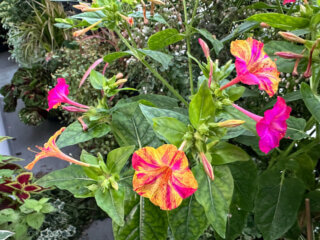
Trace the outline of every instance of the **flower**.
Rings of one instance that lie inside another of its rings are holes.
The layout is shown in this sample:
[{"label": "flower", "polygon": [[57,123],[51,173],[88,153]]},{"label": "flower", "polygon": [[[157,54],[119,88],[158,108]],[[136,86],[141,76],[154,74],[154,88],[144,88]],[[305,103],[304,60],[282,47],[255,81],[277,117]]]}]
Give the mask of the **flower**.
[{"label": "flower", "polygon": [[86,110],[90,108],[88,106],[75,102],[68,98],[69,90],[69,86],[66,82],[64,78],[58,78],[57,80],[57,84],[54,88],[49,91],[48,96],[48,102],[49,108],[46,110],[48,111],[51,109],[55,109],[63,103],[66,103],[74,106],[80,108],[85,108],[81,110],[83,110],[88,111]]},{"label": "flower", "polygon": [[279,146],[280,141],[286,134],[287,129],[287,125],[286,121],[290,116],[291,108],[287,106],[285,100],[278,96],[277,101],[273,108],[264,112],[264,117],[261,117],[250,112],[242,108],[237,105],[233,104],[234,107],[248,116],[257,122],[256,127],[257,133],[260,138],[259,143],[259,147],[261,151],[267,154],[271,150]]},{"label": "flower", "polygon": [[236,40],[231,43],[231,52],[236,58],[235,66],[236,64],[237,77],[219,89],[222,90],[226,88],[239,82],[250,85],[259,85],[259,89],[266,91],[270,97],[274,95],[278,88],[278,85],[280,80],[276,65],[264,51],[263,48],[264,44],[261,42],[251,38],[246,39],[248,40]]},{"label": "flower", "polygon": [[34,184],[31,184],[30,180],[32,179],[32,173],[23,173],[17,176],[15,181],[11,181],[7,179],[5,181],[3,184],[0,184],[0,191],[10,194],[14,194],[16,196],[23,202],[27,199],[30,198],[30,193],[38,193],[43,191],[47,189]]},{"label": "flower", "polygon": [[197,189],[198,185],[196,180],[188,166],[188,160],[184,152],[179,150],[173,145],[167,144],[155,149],[151,147],[145,147],[138,150],[133,154],[132,163],[135,173],[133,179],[133,189],[140,195],[144,197],[149,198],[152,203],[158,206],[163,210],[170,210],[178,207],[181,203],[183,199],[188,197],[194,193]]},{"label": "flower", "polygon": [[282,36],[285,39],[289,41],[298,43],[305,44],[306,42],[306,40],[301,38],[290,32],[284,32],[281,31],[277,33]]},{"label": "flower", "polygon": [[132,27],[134,23],[134,19],[132,17],[128,17],[119,13],[117,14],[124,20]]},{"label": "flower", "polygon": [[37,162],[41,159],[49,157],[55,157],[69,162],[72,163],[87,167],[89,167],[92,165],[82,162],[81,162],[63,153],[56,145],[56,140],[59,135],[67,128],[64,127],[59,130],[51,137],[50,138],[47,143],[44,144],[44,147],[41,147],[37,146],[37,148],[42,151],[38,153],[37,153],[33,161],[26,166],[25,168],[29,170],[33,170],[32,169]]},{"label": "flower", "polygon": [[283,6],[284,5],[288,3],[292,3],[297,1],[295,0],[284,0],[283,2]]},{"label": "flower", "polygon": [[100,24],[100,22],[101,24],[103,20],[100,20],[95,23],[83,29],[76,31],[73,33],[73,37],[77,37],[82,35],[89,31]]}]

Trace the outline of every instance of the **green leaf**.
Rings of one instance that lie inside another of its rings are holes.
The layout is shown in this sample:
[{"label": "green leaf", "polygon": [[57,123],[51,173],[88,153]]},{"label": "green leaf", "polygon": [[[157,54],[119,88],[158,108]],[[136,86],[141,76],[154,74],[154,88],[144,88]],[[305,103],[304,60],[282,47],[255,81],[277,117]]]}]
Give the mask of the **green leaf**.
[{"label": "green leaf", "polygon": [[184,35],[179,33],[177,29],[167,29],[162,31],[161,31],[154,34],[148,39],[148,46],[150,50],[157,50],[161,49],[170,45],[178,42],[184,39],[185,37]]},{"label": "green leaf", "polygon": [[235,204],[232,203],[230,207],[230,211],[228,217],[227,229],[226,236],[225,240],[233,240],[240,236],[246,224],[248,215],[248,212],[241,209]]},{"label": "green leaf", "polygon": [[198,165],[192,169],[192,170],[197,180],[199,188],[195,193],[196,201],[202,205],[205,211],[207,218],[209,222],[213,227],[216,232],[223,238],[225,237],[227,221],[227,215],[229,212],[229,208],[232,198],[234,185],[232,176],[230,170],[227,166],[218,166],[214,168],[215,180],[211,181],[209,177],[205,173],[202,165]]},{"label": "green leaf", "polygon": [[133,152],[135,148],[134,144],[133,146],[120,147],[120,148],[115,149],[108,153],[107,160],[107,167],[110,172],[110,173],[114,174],[116,173],[120,173],[123,167],[126,163]]},{"label": "green leaf", "polygon": [[15,233],[5,230],[0,230],[0,240],[5,240],[14,235]]},{"label": "green leaf", "polygon": [[204,217],[205,213],[204,209],[195,199],[194,194],[188,198],[183,200],[182,204],[177,208],[168,212],[169,225],[173,234],[175,240],[194,240],[199,239],[200,235],[206,230],[208,226],[208,220]]},{"label": "green leaf", "polygon": [[14,170],[6,169],[0,169],[0,179],[6,177],[6,178],[10,177],[14,174]]},{"label": "green leaf", "polygon": [[106,79],[103,74],[100,73],[94,70],[93,69],[90,73],[90,82],[93,88],[94,88],[98,90],[102,90],[105,82],[106,82]]},{"label": "green leaf", "polygon": [[300,89],[303,100],[306,106],[315,119],[319,122],[320,122],[320,96],[319,96],[312,92],[312,91],[309,85],[303,82]]},{"label": "green leaf", "polygon": [[4,224],[5,223],[13,223],[18,221],[20,216],[19,213],[10,208],[5,209],[1,210],[0,211],[0,225]]},{"label": "green leaf", "polygon": [[134,145],[139,148],[141,146],[150,146],[157,147],[162,144],[157,138],[151,126],[146,119],[140,110],[138,102],[134,102],[123,104],[119,102],[115,107],[115,111],[112,116],[112,130],[115,137],[119,145],[122,146]]},{"label": "green leaf", "polygon": [[299,209],[305,190],[303,183],[299,180],[294,178],[282,178],[281,173],[277,170],[268,170],[261,175],[259,179],[259,190],[255,202],[255,207],[254,211],[255,217],[255,221],[265,240],[271,240],[280,238],[292,227],[296,220]]},{"label": "green leaf", "polygon": [[259,13],[261,14],[256,14],[246,19],[248,21],[252,21],[263,22],[268,24],[272,27],[279,28],[285,30],[293,30],[302,28],[306,28],[309,24],[310,21],[307,18],[289,16],[284,14],[274,13]]},{"label": "green leaf", "polygon": [[252,211],[257,190],[257,168],[255,163],[252,160],[244,162],[236,162],[228,165],[231,171],[234,181],[234,189],[233,202],[241,209],[249,212]]},{"label": "green leaf", "polygon": [[93,12],[85,12],[71,16],[70,19],[79,19],[84,20],[90,24],[90,25],[95,23],[106,17],[106,15],[101,11],[97,11]]},{"label": "green leaf", "polygon": [[286,138],[289,138],[293,140],[300,140],[304,138],[308,137],[308,133],[307,135],[304,131],[306,124],[306,123],[305,119],[301,118],[296,118],[291,116],[287,121],[287,127]]},{"label": "green leaf", "polygon": [[42,225],[44,221],[45,217],[45,215],[41,213],[33,213],[26,216],[26,218],[27,224],[31,227],[38,230]]},{"label": "green leaf", "polygon": [[174,118],[170,117],[156,117],[158,118],[153,118],[153,127],[154,131],[160,135],[168,142],[175,145],[175,146],[179,147],[179,146],[183,140],[183,137],[188,130],[188,128],[186,124]]},{"label": "green leaf", "polygon": [[227,41],[232,40],[234,38],[235,38],[241,34],[245,33],[253,29],[254,28],[259,26],[259,23],[255,21],[246,21],[238,26],[234,31],[219,41],[221,41],[223,43]]},{"label": "green leaf", "polygon": [[175,111],[166,109],[151,107],[147,106],[143,104],[139,104],[140,108],[143,114],[149,123],[149,124],[153,125],[153,119],[159,117],[168,117],[175,118],[184,123],[187,124],[189,123],[188,117],[187,116]]},{"label": "green leaf", "polygon": [[253,4],[252,4],[246,7],[246,8],[251,9],[276,9],[279,7],[275,5],[271,5],[263,2],[258,2]]},{"label": "green leaf", "polygon": [[311,212],[318,213],[320,212],[320,191],[319,189],[314,191],[309,192],[306,196],[306,198],[309,198],[310,202],[310,206]]},{"label": "green leaf", "polygon": [[197,129],[201,124],[207,122],[212,121],[214,120],[215,112],[215,105],[212,98],[211,93],[207,85],[207,81],[204,81],[201,86],[198,92],[193,97],[190,103],[189,108],[189,118],[192,125]]},{"label": "green leaf", "polygon": [[178,101],[177,99],[166,96],[153,94],[141,94],[141,95],[125,99],[123,99],[119,100],[116,106],[117,107],[122,105],[126,103],[139,102],[137,101],[145,100],[154,104],[154,107],[156,107],[165,109],[169,109],[173,110],[177,108],[178,108]]},{"label": "green leaf", "polygon": [[91,126],[89,124],[89,128],[87,131],[83,131],[81,124],[77,121],[75,121],[75,122],[68,126],[65,131],[61,134],[57,142],[57,146],[60,148],[73,145],[90,140],[94,138],[99,138],[106,135],[110,130],[110,127],[106,124],[105,123],[101,124],[97,123]]},{"label": "green leaf", "polygon": [[110,53],[104,56],[103,60],[108,63],[111,63],[116,60],[123,57],[128,56],[133,53],[130,52],[132,51],[126,51],[124,52],[116,52]]},{"label": "green leaf", "polygon": [[[284,59],[274,54],[277,52],[291,52],[299,54],[301,54],[301,53],[305,47],[300,45],[295,44],[291,42],[285,41],[270,41],[264,45],[264,49],[270,58],[273,60],[278,59],[275,61],[277,66],[278,71],[288,73],[292,73],[295,63],[296,59]],[[299,66],[302,66],[300,62]]]},{"label": "green leaf", "polygon": [[[153,21],[161,23],[166,25],[169,26],[165,19],[159,14],[157,13],[152,16],[151,17],[150,11],[147,11],[146,14],[147,19]],[[140,18],[144,18],[144,15],[142,11],[135,11],[127,16],[130,16],[128,17]]]},{"label": "green leaf", "polygon": [[36,184],[45,187],[50,187],[55,186],[60,189],[67,190],[73,194],[78,196],[89,194],[90,192],[86,187],[95,183],[97,183],[90,178],[88,178],[82,167],[77,165],[71,165],[66,168],[59,170],[54,171],[46,175],[37,181],[36,180]]},{"label": "green leaf", "polygon": [[99,188],[97,192],[95,194],[95,198],[98,206],[109,215],[110,218],[117,224],[121,226],[125,225],[124,224],[124,204],[125,194],[124,189],[125,188],[121,187],[117,190],[113,189],[107,189],[103,190],[102,188]]},{"label": "green leaf", "polygon": [[113,231],[115,240],[155,240],[153,239],[162,240],[167,240],[168,223],[166,211],[163,211],[158,207],[152,204],[149,200],[139,196],[134,192],[130,189],[126,192],[125,209],[125,223],[123,228],[113,222]]},{"label": "green leaf", "polygon": [[194,30],[195,30],[208,40],[210,41],[217,56],[221,50],[222,50],[224,46],[222,42],[221,42],[215,38],[214,38],[212,34],[205,29],[198,29],[194,28]]},{"label": "green leaf", "polygon": [[[291,92],[284,95],[283,98],[285,99],[286,103],[296,101],[302,99],[302,96],[300,91],[293,91],[295,92]],[[264,110],[265,110],[274,106],[277,100],[278,99],[275,99],[271,101],[264,106]]]},{"label": "green leaf", "polygon": [[243,150],[241,148],[226,142],[221,142],[215,146],[211,152],[212,160],[212,164],[215,165],[220,165],[238,161],[248,161],[250,158],[248,154]]},{"label": "green leaf", "polygon": [[160,63],[165,70],[167,70],[169,68],[169,64],[173,58],[173,56],[163,53],[164,52],[150,50],[144,49],[137,49],[137,51],[145,55],[146,55],[156,61]]}]

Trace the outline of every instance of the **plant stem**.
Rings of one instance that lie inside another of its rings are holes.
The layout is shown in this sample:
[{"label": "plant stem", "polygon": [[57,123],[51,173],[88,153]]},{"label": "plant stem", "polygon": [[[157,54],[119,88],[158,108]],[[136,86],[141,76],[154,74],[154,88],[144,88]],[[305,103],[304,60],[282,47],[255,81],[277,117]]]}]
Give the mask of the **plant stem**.
[{"label": "plant stem", "polygon": [[[188,22],[187,9],[186,5],[186,1],[184,0],[183,1],[184,13],[186,33],[187,52],[187,53],[191,54],[190,49],[191,51],[190,36],[190,31],[191,23],[189,26]],[[189,72],[190,90],[192,96],[194,94],[193,79],[192,62],[191,58],[188,55],[188,62]]]},{"label": "plant stem", "polygon": [[305,200],[306,217],[307,225],[307,240],[312,240],[312,224],[311,220],[310,207],[310,201],[307,197]]},{"label": "plant stem", "polygon": [[182,102],[186,105],[184,106],[188,106],[188,104],[186,100],[168,83],[168,81],[163,78],[158,72],[158,71],[153,68],[149,65],[147,61],[140,57],[140,55],[138,51],[133,47],[130,44],[122,35],[119,30],[116,29],[115,31],[118,35],[120,38],[129,49],[130,50],[132,51],[133,55],[153,73],[155,77],[159,79],[169,90],[170,91]]},{"label": "plant stem", "polygon": [[281,11],[282,15],[284,13],[280,2],[279,0],[276,0],[278,5],[278,9],[280,13]]}]

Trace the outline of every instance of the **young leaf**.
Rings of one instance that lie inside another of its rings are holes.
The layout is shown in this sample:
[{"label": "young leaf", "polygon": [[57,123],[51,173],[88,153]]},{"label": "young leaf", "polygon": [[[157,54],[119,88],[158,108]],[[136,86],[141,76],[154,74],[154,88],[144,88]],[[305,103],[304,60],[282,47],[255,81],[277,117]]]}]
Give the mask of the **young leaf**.
[{"label": "young leaf", "polygon": [[235,38],[241,34],[245,33],[253,29],[254,28],[259,26],[259,23],[255,21],[246,21],[238,26],[234,31],[219,41],[223,42],[221,43],[225,43],[225,42],[233,39],[234,38]]},{"label": "young leaf", "polygon": [[309,20],[305,18],[299,17],[295,17],[283,14],[275,13],[259,13],[261,14],[256,14],[246,19],[248,21],[252,21],[263,22],[271,26],[272,27],[279,28],[285,30],[292,30],[304,28],[308,27],[309,23]]},{"label": "young leaf", "polygon": [[178,30],[174,29],[167,29],[156,33],[151,36],[150,37],[148,41],[148,46],[150,50],[157,50],[161,49],[170,45],[178,42],[184,39],[185,36],[184,35],[179,33]]},{"label": "young leaf", "polygon": [[173,144],[178,147],[181,143],[183,141],[183,137],[188,130],[188,129],[187,125],[180,121],[174,118],[168,117],[156,117],[158,118],[153,118],[153,127],[154,131],[160,135],[169,143]]},{"label": "young leaf", "polygon": [[227,221],[227,216],[229,212],[229,207],[232,199],[234,183],[230,170],[227,166],[218,166],[214,168],[215,181],[210,180],[208,176],[204,172],[202,165],[198,165],[192,169],[193,172],[197,180],[199,187],[195,193],[196,201],[202,205],[205,211],[206,216],[209,222],[213,227],[216,232],[223,238],[225,237]]},{"label": "young leaf", "polygon": [[102,188],[99,188],[95,194],[95,199],[99,207],[108,214],[111,219],[117,224],[121,226],[125,225],[124,224],[124,200],[125,196],[124,189],[125,188],[121,187],[117,190],[113,189],[112,188],[103,190]]},{"label": "young leaf", "polygon": [[150,50],[144,49],[137,49],[137,51],[152,58],[154,60],[158,62],[162,65],[163,68],[167,70],[169,68],[169,64],[173,58],[173,56],[163,53],[164,52]]},{"label": "young leaf", "polygon": [[217,56],[221,50],[222,50],[224,46],[222,42],[221,42],[215,38],[214,38],[212,34],[205,29],[200,29],[194,28],[194,30],[195,30],[208,40],[210,41]]},{"label": "young leaf", "polygon": [[261,175],[259,179],[259,190],[255,202],[255,207],[254,211],[255,217],[255,221],[265,240],[271,240],[280,238],[292,227],[296,220],[298,212],[305,190],[303,183],[299,180],[295,178],[284,178],[278,170],[268,170]]},{"label": "young leaf", "polygon": [[291,139],[294,140],[300,140],[307,137],[309,136],[304,132],[305,125],[306,127],[306,123],[305,119],[301,118],[296,118],[291,116],[287,121],[287,128],[286,137]]},{"label": "young leaf", "polygon": [[211,93],[207,85],[207,81],[204,81],[201,86],[199,90],[192,99],[189,106],[189,118],[192,125],[197,129],[201,124],[214,119],[215,111],[215,106],[212,98]]},{"label": "young leaf", "polygon": [[12,139],[12,137],[4,136],[0,136],[0,142],[10,139]]},{"label": "young leaf", "polygon": [[303,100],[306,106],[310,112],[319,123],[320,121],[320,97],[311,91],[311,89],[309,85],[303,82],[300,89]]},{"label": "young leaf", "polygon": [[169,225],[173,234],[175,240],[194,240],[199,239],[200,235],[207,229],[209,223],[205,217],[204,218],[205,213],[204,209],[195,199],[194,194],[188,198],[184,200],[180,206],[176,209],[169,211],[168,214]]},{"label": "young leaf", "polygon": [[66,168],[59,170],[54,171],[46,175],[37,181],[36,180],[36,184],[45,187],[50,187],[55,186],[60,189],[67,190],[75,195],[85,195],[91,192],[86,188],[86,187],[97,182],[88,177],[81,166],[77,165],[71,165]]},{"label": "young leaf", "polygon": [[251,157],[243,150],[241,148],[226,142],[221,142],[215,146],[211,152],[212,160],[212,164],[215,165],[220,165],[238,161],[248,161]]},{"label": "young leaf", "polygon": [[33,213],[26,216],[26,218],[27,224],[31,227],[38,230],[42,225],[44,221],[45,217],[45,215],[41,213]]},{"label": "young leaf", "polygon": [[103,74],[100,73],[94,70],[93,69],[90,73],[90,82],[93,88],[94,88],[98,90],[102,90],[105,82],[106,82],[106,79]]},{"label": "young leaf", "polygon": [[83,131],[81,124],[77,121],[75,121],[75,122],[68,126],[65,131],[61,134],[57,142],[57,147],[62,148],[68,146],[73,145],[90,140],[94,138],[98,138],[103,136],[107,134],[110,130],[110,127],[106,124],[105,123],[101,124],[97,123],[89,127],[88,131]]},{"label": "young leaf", "polygon": [[131,53],[132,55],[131,51],[127,51],[123,52],[116,52],[110,53],[104,56],[103,59],[105,62],[110,63],[111,63],[116,60],[123,57],[129,56]]},{"label": "young leaf", "polygon": [[130,146],[122,147],[115,149],[108,153],[107,160],[107,167],[111,174],[119,173],[117,174],[119,174],[123,167],[126,163],[133,152],[135,148],[134,144]]},{"label": "young leaf", "polygon": [[5,240],[14,235],[15,233],[5,230],[0,230],[0,240]]}]

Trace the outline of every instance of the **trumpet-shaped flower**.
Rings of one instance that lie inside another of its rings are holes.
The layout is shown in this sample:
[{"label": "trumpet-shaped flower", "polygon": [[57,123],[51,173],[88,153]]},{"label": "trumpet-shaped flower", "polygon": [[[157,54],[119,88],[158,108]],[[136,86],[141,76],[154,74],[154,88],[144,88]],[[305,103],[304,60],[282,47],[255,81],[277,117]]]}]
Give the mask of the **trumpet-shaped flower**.
[{"label": "trumpet-shaped flower", "polygon": [[55,109],[62,104],[60,103],[66,103],[79,108],[89,109],[89,107],[76,102],[68,98],[69,90],[69,86],[66,82],[64,78],[58,78],[57,82],[58,82],[56,86],[52,89],[49,91],[48,98],[48,102],[49,108],[46,110],[48,111],[53,108],[54,109]]},{"label": "trumpet-shaped flower", "polygon": [[235,66],[236,64],[237,77],[231,81],[227,84],[220,88],[221,90],[240,82],[250,85],[258,85],[260,90],[265,90],[270,97],[276,93],[280,79],[275,62],[272,61],[264,51],[263,48],[264,44],[261,42],[251,38],[246,39],[248,40],[236,40],[231,43],[231,52],[236,58]]},{"label": "trumpet-shaped flower", "polygon": [[197,189],[198,185],[196,180],[188,166],[188,160],[184,152],[179,150],[173,145],[164,145],[156,149],[150,147],[146,147],[138,150],[133,154],[132,163],[135,173],[133,179],[133,188],[138,194],[144,197],[149,198],[152,203],[158,206],[163,210],[170,210],[178,207],[181,203],[183,199],[188,197],[194,193]]},{"label": "trumpet-shaped flower", "polygon": [[67,128],[64,127],[59,130],[51,137],[50,138],[47,143],[44,144],[44,147],[41,147],[37,146],[37,148],[42,152],[37,153],[34,160],[25,167],[26,169],[31,170],[37,162],[41,159],[49,157],[55,157],[69,162],[72,163],[87,167],[89,167],[92,165],[81,162],[65,154],[57,147],[56,142],[57,137]]},{"label": "trumpet-shaped flower", "polygon": [[261,151],[267,154],[271,150],[279,146],[280,141],[286,134],[287,129],[287,125],[286,121],[290,116],[291,108],[287,106],[285,100],[279,96],[276,103],[273,108],[264,112],[264,117],[260,117],[234,104],[233,106],[237,109],[245,114],[257,122],[256,127],[257,133],[260,138],[259,143],[259,147]]},{"label": "trumpet-shaped flower", "polygon": [[284,0],[283,2],[283,6],[284,5],[288,3],[292,3],[297,1],[295,0]]}]

